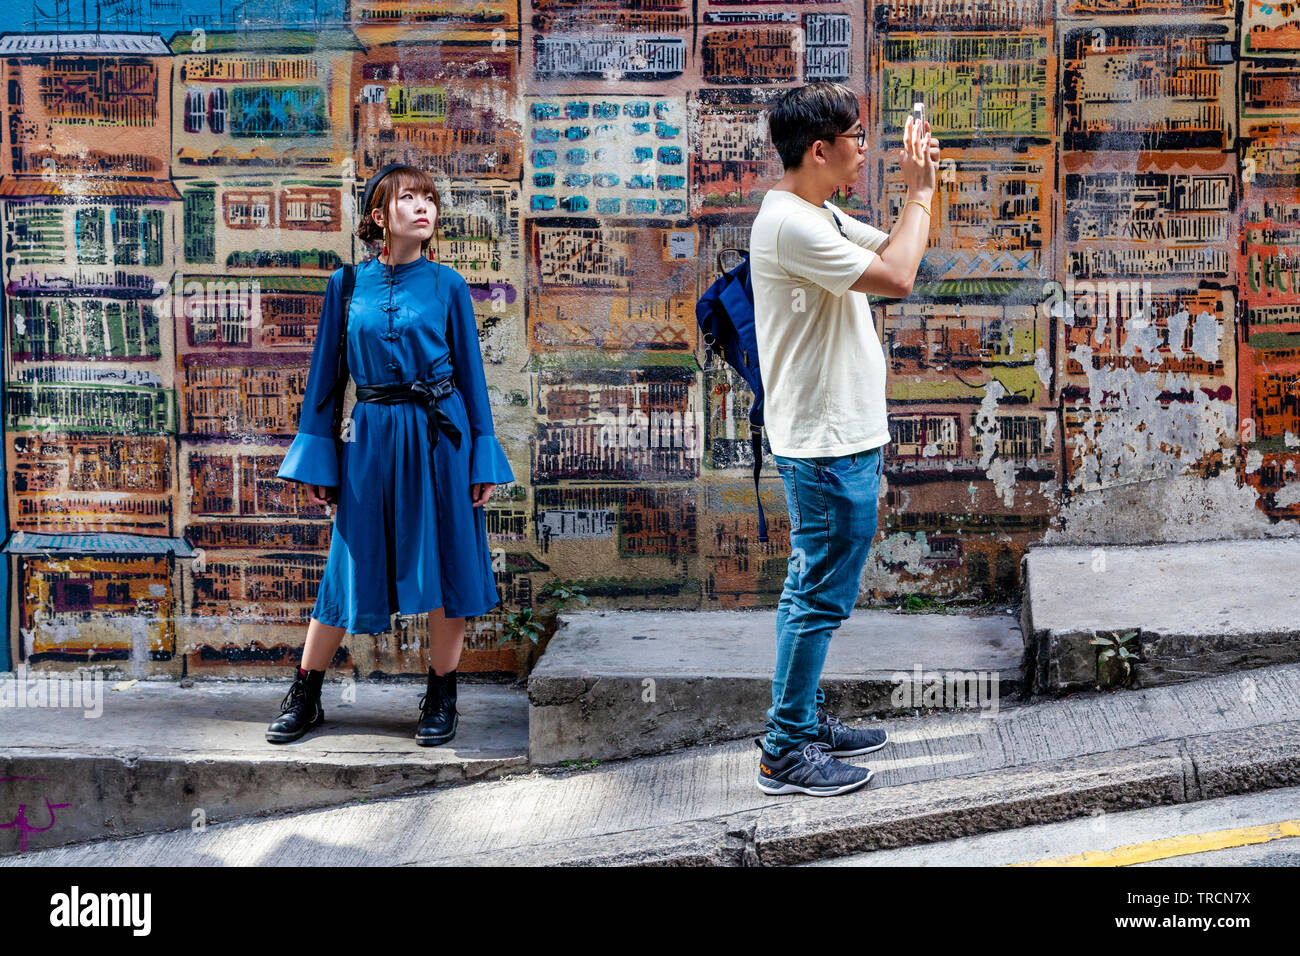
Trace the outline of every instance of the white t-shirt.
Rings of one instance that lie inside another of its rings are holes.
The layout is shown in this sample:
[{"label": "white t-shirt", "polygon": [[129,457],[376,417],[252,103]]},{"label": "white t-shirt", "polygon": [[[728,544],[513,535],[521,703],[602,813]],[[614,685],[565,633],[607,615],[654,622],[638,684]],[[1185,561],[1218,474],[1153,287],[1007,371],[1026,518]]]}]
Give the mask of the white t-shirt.
[{"label": "white t-shirt", "polygon": [[769,189],[751,228],[750,267],[754,298],[755,331],[765,397],[763,418],[771,451],[784,457],[816,457],[845,455],[883,445],[890,441],[886,411],[884,355],[865,294],[848,290],[872,261],[889,234],[837,211],[842,237],[827,207],[817,206],[786,190]]}]

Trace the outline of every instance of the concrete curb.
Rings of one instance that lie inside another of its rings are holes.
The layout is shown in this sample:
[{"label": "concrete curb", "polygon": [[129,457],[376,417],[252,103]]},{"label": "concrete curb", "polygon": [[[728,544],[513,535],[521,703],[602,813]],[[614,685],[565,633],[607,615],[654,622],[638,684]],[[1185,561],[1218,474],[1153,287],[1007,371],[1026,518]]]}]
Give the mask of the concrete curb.
[{"label": "concrete curb", "polygon": [[[627,612],[596,610],[559,614],[559,628],[529,679],[529,757],[534,765],[647,756],[694,746],[744,738],[764,732],[775,663],[775,611]],[[896,697],[921,702],[927,686],[950,674],[953,700],[972,701],[997,696],[1016,701],[1021,695],[1023,643],[1017,620],[1009,616],[915,615],[860,609],[840,625],[828,649],[822,680],[828,709],[845,718],[898,715]]]},{"label": "concrete curb", "polygon": [[[1089,643],[1096,636],[1135,630],[1142,660],[1133,664],[1133,686],[1141,688],[1244,672],[1250,669],[1300,661],[1300,591],[1293,571],[1300,559],[1300,538],[1192,542],[1133,546],[1032,546],[1022,559],[1021,629],[1024,636],[1024,671],[1027,690],[1035,694],[1061,694],[1094,688],[1098,679],[1097,648]],[[1175,582],[1196,582],[1196,586],[1170,596]],[[1249,596],[1242,592],[1240,581],[1251,581]]]},{"label": "concrete curb", "polygon": [[773,808],[567,842],[517,848],[486,854],[429,861],[429,865],[635,866],[784,866],[850,854],[927,843],[1110,812],[1181,803],[1300,784],[1300,720],[1256,726],[1225,734],[1210,734],[973,775],[865,791],[839,798],[773,798]]},{"label": "concrete curb", "polygon": [[[456,740],[440,748],[421,748],[412,738],[420,681],[355,687],[359,700],[344,702],[342,684],[326,685],[326,723],[301,740],[285,744],[267,743],[264,730],[284,691],[285,682],[213,682],[187,688],[170,681],[152,681],[103,693],[99,719],[88,719],[80,707],[3,707],[0,715],[0,822],[8,822],[22,805],[29,847],[49,847],[227,822],[237,819],[319,808],[526,772],[527,700],[521,689],[467,683],[457,703],[462,717]],[[23,826],[0,829],[0,855],[21,852]]]},{"label": "concrete curb", "polygon": [[[385,797],[427,788],[491,779],[531,770],[524,756],[436,763],[418,759],[264,759],[205,753],[201,757],[80,754],[70,752],[17,754],[12,751],[0,756],[0,778],[37,778],[51,783],[27,783],[35,799],[29,801],[29,821],[34,825],[44,825],[52,815],[42,804],[39,788],[53,786],[54,802],[72,802],[80,812],[56,818],[59,840],[42,844],[48,847],[189,828],[200,818],[205,825],[333,806],[363,798]],[[21,835],[17,829],[0,830],[0,855],[19,853]]]}]

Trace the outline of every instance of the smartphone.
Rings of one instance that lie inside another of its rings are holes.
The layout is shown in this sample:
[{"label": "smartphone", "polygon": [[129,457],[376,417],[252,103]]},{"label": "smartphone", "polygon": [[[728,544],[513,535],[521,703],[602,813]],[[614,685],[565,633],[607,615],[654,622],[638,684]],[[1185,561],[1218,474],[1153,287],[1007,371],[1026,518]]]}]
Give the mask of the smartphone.
[{"label": "smartphone", "polygon": [[924,124],[924,105],[922,101],[915,101],[913,107],[913,115],[918,126],[918,127],[923,128]]}]

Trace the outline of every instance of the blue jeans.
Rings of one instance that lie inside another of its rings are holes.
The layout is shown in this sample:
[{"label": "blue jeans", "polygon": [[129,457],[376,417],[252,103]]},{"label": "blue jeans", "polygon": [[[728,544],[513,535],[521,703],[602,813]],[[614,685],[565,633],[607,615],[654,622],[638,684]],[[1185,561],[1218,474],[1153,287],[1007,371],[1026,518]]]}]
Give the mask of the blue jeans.
[{"label": "blue jeans", "polygon": [[783,482],[791,525],[791,554],[776,621],[777,656],[764,747],[774,755],[817,737],[816,708],[825,704],[820,679],[830,639],[855,606],[863,570],[877,527],[877,503],[884,458],[884,446],[848,455],[812,458],[773,457]]}]

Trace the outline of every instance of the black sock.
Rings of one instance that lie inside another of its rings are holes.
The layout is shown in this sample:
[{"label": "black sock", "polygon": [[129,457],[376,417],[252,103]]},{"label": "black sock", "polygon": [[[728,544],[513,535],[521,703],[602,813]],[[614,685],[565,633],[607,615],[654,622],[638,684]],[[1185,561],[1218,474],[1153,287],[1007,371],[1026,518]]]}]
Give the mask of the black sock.
[{"label": "black sock", "polygon": [[787,750],[780,753],[772,753],[767,747],[766,743],[764,743],[761,748],[763,753],[770,761],[777,762],[783,762],[790,752],[790,750]]},{"label": "black sock", "polygon": [[306,670],[300,666],[297,669],[298,676],[306,681],[308,688],[314,693],[319,694],[321,691],[326,671],[324,669],[320,670]]}]

